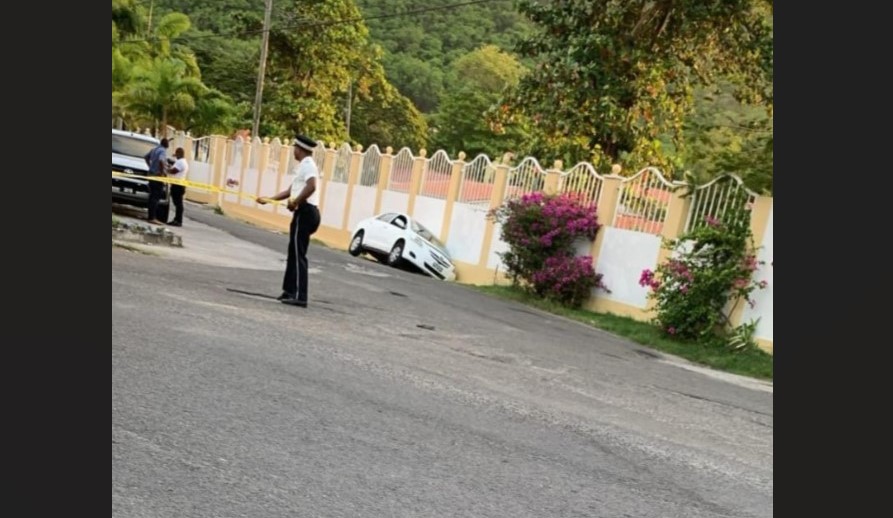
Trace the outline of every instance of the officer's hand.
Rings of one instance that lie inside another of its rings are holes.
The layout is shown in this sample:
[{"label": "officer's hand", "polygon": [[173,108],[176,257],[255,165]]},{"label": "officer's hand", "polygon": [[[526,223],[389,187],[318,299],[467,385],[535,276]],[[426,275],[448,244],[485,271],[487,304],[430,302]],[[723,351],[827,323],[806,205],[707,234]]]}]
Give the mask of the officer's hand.
[{"label": "officer's hand", "polygon": [[296,210],[297,206],[297,202],[295,201],[289,201],[288,205],[287,203],[287,208],[291,211],[292,211]]}]

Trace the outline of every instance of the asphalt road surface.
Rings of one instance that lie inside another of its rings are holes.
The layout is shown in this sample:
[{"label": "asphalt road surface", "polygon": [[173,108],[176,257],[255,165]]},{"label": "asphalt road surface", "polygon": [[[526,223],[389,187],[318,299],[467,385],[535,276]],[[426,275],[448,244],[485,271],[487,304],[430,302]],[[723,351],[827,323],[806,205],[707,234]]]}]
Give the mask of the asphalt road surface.
[{"label": "asphalt road surface", "polygon": [[[607,333],[453,285],[311,244],[311,306],[303,310],[273,301],[280,289],[287,237],[246,225],[189,205],[184,231],[217,237],[216,251],[186,255],[149,255],[112,247],[112,504],[114,517],[266,517],[771,517],[773,513],[773,396],[771,387],[699,371]],[[221,261],[231,249],[258,261]]]}]

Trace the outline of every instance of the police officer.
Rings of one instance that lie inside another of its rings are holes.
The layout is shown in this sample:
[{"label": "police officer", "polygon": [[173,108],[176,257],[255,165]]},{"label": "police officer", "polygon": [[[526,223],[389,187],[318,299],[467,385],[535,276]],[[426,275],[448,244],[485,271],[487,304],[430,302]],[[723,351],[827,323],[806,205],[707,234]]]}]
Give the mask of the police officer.
[{"label": "police officer", "polygon": [[149,187],[148,208],[148,223],[161,225],[163,223],[157,219],[157,207],[160,201],[164,196],[164,186],[162,182],[154,181],[150,177],[160,177],[165,175],[167,167],[166,158],[166,151],[169,146],[168,140],[164,137],[158,145],[145,155],[144,159],[148,166]]},{"label": "police officer", "polygon": [[293,172],[293,179],[291,187],[271,197],[259,197],[256,201],[261,204],[288,199],[288,209],[294,212],[290,227],[287,264],[283,282],[283,292],[278,298],[282,303],[307,308],[308,298],[308,263],[306,255],[309,244],[310,236],[316,232],[320,224],[320,213],[318,209],[318,194],[317,190],[319,174],[317,166],[312,157],[316,142],[300,134],[293,142],[295,159],[299,161]]}]

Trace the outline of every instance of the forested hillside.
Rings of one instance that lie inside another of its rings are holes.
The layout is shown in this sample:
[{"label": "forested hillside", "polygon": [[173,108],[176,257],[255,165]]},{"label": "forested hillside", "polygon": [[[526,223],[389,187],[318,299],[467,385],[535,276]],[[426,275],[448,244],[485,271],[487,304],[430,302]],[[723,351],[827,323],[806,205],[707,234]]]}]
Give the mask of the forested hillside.
[{"label": "forested hillside", "polygon": [[[723,171],[739,172],[756,189],[772,189],[772,3],[764,0],[746,0],[698,5],[607,0],[567,3],[498,0],[274,0],[261,133],[272,136],[304,131],[322,140],[349,140],[367,145],[443,148],[449,152],[534,154],[544,162],[590,160],[603,170],[618,161],[628,170],[648,163],[680,178],[686,170],[703,180]],[[113,113],[135,124],[159,124],[161,120],[195,131],[229,131],[251,127],[264,5],[264,0],[113,0]]]}]

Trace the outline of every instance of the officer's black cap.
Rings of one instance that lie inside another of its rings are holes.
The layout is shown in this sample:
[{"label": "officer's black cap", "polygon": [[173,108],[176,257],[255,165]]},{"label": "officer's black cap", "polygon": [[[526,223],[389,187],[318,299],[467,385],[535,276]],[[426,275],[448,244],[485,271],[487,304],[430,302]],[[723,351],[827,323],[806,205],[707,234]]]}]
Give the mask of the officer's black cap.
[{"label": "officer's black cap", "polygon": [[293,144],[302,148],[308,151],[312,151],[318,145],[315,141],[305,136],[301,135],[297,135],[293,143]]}]

